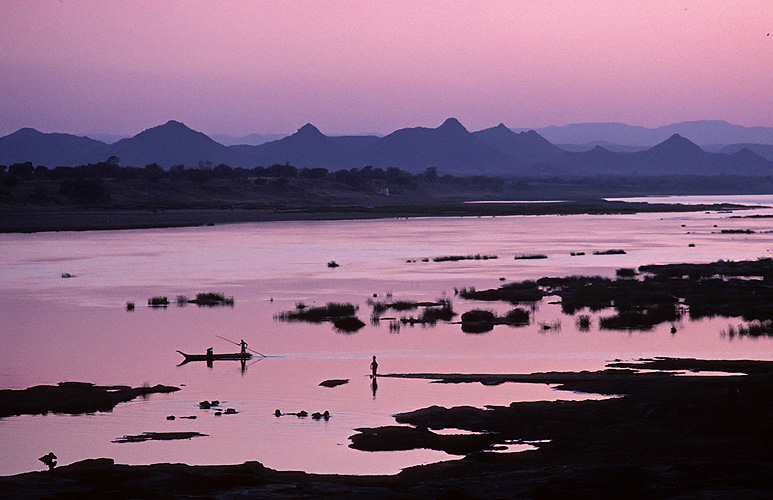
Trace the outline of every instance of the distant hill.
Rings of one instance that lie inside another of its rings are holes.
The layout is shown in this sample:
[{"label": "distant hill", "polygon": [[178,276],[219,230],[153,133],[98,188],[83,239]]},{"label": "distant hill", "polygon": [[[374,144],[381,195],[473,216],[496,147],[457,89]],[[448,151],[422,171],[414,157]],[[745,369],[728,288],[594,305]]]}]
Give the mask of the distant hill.
[{"label": "distant hill", "polygon": [[[112,156],[118,157],[120,165],[143,167],[153,162],[166,169],[180,164],[190,167],[221,164],[249,168],[279,164],[289,164],[298,168],[324,168],[332,171],[370,166],[385,169],[396,167],[417,175],[434,166],[440,175],[470,176],[479,175],[508,177],[541,176],[576,177],[599,176],[727,175],[756,176],[773,174],[773,162],[761,155],[771,156],[771,145],[740,144],[719,153],[709,152],[681,134],[672,134],[649,148],[631,147],[615,150],[597,145],[590,150],[570,151],[559,148],[535,130],[516,132],[502,125],[470,133],[456,118],[450,118],[436,128],[417,127],[398,130],[386,136],[327,136],[311,124],[306,124],[292,135],[258,145],[240,145],[226,146],[174,120],[111,144],[66,134],[44,134],[32,129],[23,129],[0,139],[0,165],[30,161],[49,167],[101,162]],[[620,124],[605,124],[604,129],[611,133]]]},{"label": "distant hill", "polygon": [[357,153],[368,144],[378,140],[376,137],[359,136],[347,137],[329,137],[323,134],[313,124],[306,124],[293,134],[278,140],[252,147],[238,146],[231,147],[245,158],[252,165],[262,165],[283,164],[287,163],[300,168],[308,168],[347,169],[365,166],[357,160]]},{"label": "distant hill", "polygon": [[[554,144],[589,144],[599,141],[626,146],[653,146],[664,141],[673,135],[678,134],[699,145],[746,143],[773,144],[773,127],[744,127],[721,121],[702,120],[698,121],[683,122],[655,128],[647,128],[640,126],[632,126],[621,123],[584,123],[561,126],[551,126],[535,129],[541,135]],[[527,129],[513,129],[521,132]]]},{"label": "distant hill", "polygon": [[575,176],[613,175],[618,176],[641,175],[659,176],[674,175],[737,175],[754,176],[769,175],[773,173],[773,163],[766,159],[746,149],[731,155],[706,152],[697,145],[677,133],[663,142],[646,150],[630,153],[622,153],[612,152],[599,146],[587,152],[566,152],[552,167],[554,173],[560,172],[564,175]]},{"label": "distant hill", "polygon": [[518,166],[506,153],[492,147],[470,132],[456,118],[450,118],[437,128],[416,127],[398,130],[382,138],[367,151],[369,163],[376,167],[386,168],[391,166],[417,173],[431,167],[436,167],[442,173],[449,173],[455,175],[507,175],[515,173],[512,169]]},{"label": "distant hill", "polygon": [[511,156],[519,167],[524,168],[538,164],[554,163],[562,154],[563,150],[549,142],[534,130],[516,133],[509,129],[505,125],[500,123],[497,127],[486,129],[472,133],[486,143]]},{"label": "distant hill", "polygon": [[245,145],[250,145],[254,146],[284,138],[287,134],[260,134],[254,133],[239,137],[234,137],[229,135],[217,134],[213,134],[208,136],[217,142],[226,146]]},{"label": "distant hill", "polygon": [[0,138],[0,163],[8,165],[15,163],[31,162],[35,165],[42,165],[54,167],[61,165],[75,165],[84,163],[95,157],[105,159],[109,156],[107,152],[108,144],[85,137],[58,133],[43,133],[31,128],[23,128],[7,136]]},{"label": "distant hill", "polygon": [[122,139],[128,138],[129,137],[124,135],[110,134],[105,134],[97,133],[95,134],[83,134],[87,137],[107,144],[112,144]]},{"label": "distant hill", "polygon": [[144,166],[154,162],[165,169],[177,164],[192,166],[208,162],[215,166],[221,163],[235,165],[241,163],[241,158],[236,154],[223,145],[211,139],[203,133],[192,130],[180,122],[171,120],[165,124],[148,129],[131,138],[121,140],[109,146],[109,155],[113,155],[118,157],[122,165]]},{"label": "distant hill", "polygon": [[726,154],[733,154],[745,149],[747,149],[773,162],[773,145],[765,144],[732,144],[724,147],[720,150],[721,153]]},{"label": "distant hill", "polygon": [[[587,143],[579,144],[570,144],[560,143],[555,145],[564,151],[579,152],[589,151],[598,146],[613,152],[629,152],[627,153],[642,151],[649,149],[649,146],[630,146],[612,143],[607,141],[597,141],[599,140]],[[717,148],[717,151],[722,148]]]}]

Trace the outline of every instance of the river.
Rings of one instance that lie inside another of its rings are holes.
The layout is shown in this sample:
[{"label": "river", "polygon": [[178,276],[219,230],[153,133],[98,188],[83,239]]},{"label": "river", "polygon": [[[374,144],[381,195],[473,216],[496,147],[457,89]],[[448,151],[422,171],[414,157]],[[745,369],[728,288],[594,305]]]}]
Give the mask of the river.
[{"label": "river", "polygon": [[[663,263],[767,258],[773,245],[770,219],[742,216],[773,213],[768,207],[751,211],[606,215],[391,219],[351,221],[245,223],[188,228],[0,235],[2,254],[0,304],[0,387],[17,389],[63,381],[83,381],[106,385],[167,384],[183,390],[120,404],[112,412],[83,415],[18,416],[0,419],[0,476],[45,468],[36,458],[53,450],[63,465],[87,458],[110,457],[123,464],[182,462],[190,464],[225,464],[256,460],[271,468],[324,473],[392,474],[409,465],[458,458],[431,450],[365,453],[347,448],[355,428],[394,424],[393,414],[432,405],[505,405],[514,401],[588,398],[540,385],[432,384],[422,380],[381,378],[375,391],[368,376],[371,357],[377,355],[380,372],[517,373],[551,370],[601,369],[609,360],[661,356],[773,359],[771,338],[729,338],[722,330],[741,322],[740,318],[682,319],[673,335],[668,323],[646,331],[599,330],[597,318],[611,311],[594,312],[590,331],[578,330],[575,317],[562,314],[554,297],[535,304],[529,325],[518,327],[501,325],[484,334],[464,334],[459,324],[442,322],[434,326],[403,326],[395,333],[386,321],[371,323],[371,300],[451,301],[458,315],[474,307],[506,312],[512,305],[462,300],[454,291],[462,287],[495,288],[505,282],[575,274],[613,276],[617,268]],[[337,331],[330,323],[277,322],[275,316],[302,303],[315,307],[330,302],[351,302],[366,325],[354,334]],[[239,349],[221,338],[246,341],[250,348],[270,356],[246,362],[186,363],[178,352],[234,352]],[[126,434],[194,430],[207,436],[178,441],[113,443]],[[220,292],[235,299],[232,307],[177,306],[176,296],[194,297],[198,292]],[[198,406],[199,401],[216,399],[238,413],[218,416]],[[329,421],[273,414],[277,408],[283,412],[330,411]],[[476,254],[498,256],[488,260],[433,261],[433,257]],[[734,202],[773,206],[773,196],[733,198]],[[173,302],[166,308],[146,307],[148,298],[165,295]],[[348,379],[349,383],[333,388],[318,386],[323,380]],[[545,254],[547,259],[515,260],[514,255]],[[624,249],[625,255],[593,255],[607,249]],[[722,230],[752,230],[750,234],[722,234]],[[167,421],[167,415],[198,417]],[[668,200],[690,204],[689,196]]]}]

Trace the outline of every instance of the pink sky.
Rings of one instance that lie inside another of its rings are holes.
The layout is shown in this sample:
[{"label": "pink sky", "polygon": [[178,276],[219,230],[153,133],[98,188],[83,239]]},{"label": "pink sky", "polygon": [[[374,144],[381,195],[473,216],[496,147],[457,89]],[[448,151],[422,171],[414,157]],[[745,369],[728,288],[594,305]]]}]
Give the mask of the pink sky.
[{"label": "pink sky", "polygon": [[511,127],[536,127],[582,122],[620,122],[651,127],[689,120],[718,119],[745,126],[773,126],[773,18],[773,0],[673,0],[347,1],[247,1],[5,0],[0,3],[0,136],[26,126],[46,132],[134,134],[173,118],[207,134],[290,133],[309,121],[327,134],[384,133],[411,126],[437,127],[445,118],[454,116],[472,131],[503,123]]}]

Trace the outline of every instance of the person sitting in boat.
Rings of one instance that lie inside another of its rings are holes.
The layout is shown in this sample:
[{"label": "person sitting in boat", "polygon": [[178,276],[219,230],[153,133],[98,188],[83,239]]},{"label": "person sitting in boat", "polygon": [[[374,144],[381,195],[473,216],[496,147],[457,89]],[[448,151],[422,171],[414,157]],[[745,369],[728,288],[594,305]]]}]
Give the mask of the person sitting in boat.
[{"label": "person sitting in boat", "polygon": [[241,355],[246,356],[247,352],[247,344],[242,338],[239,344],[241,347]]}]

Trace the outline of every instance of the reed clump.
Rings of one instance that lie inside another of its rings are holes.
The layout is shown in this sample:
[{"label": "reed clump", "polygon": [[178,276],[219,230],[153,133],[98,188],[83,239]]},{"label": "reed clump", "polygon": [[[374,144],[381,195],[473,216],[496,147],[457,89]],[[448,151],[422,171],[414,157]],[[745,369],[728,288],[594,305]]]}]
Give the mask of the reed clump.
[{"label": "reed clump", "polygon": [[206,292],[202,293],[197,293],[196,298],[187,302],[192,303],[202,306],[217,306],[222,305],[229,306],[233,306],[235,301],[233,297],[227,297],[225,294],[216,292]]},{"label": "reed clump", "polygon": [[490,255],[477,254],[473,255],[457,255],[441,256],[431,259],[435,262],[462,261],[460,260],[489,260],[499,258],[495,255]]},{"label": "reed clump", "polygon": [[151,307],[165,307],[169,305],[169,301],[167,297],[165,296],[156,296],[149,299],[148,300],[148,305]]},{"label": "reed clump", "polygon": [[292,311],[281,312],[275,316],[276,319],[288,321],[297,320],[318,323],[346,317],[354,316],[358,308],[354,305],[350,303],[343,303],[329,302],[325,306],[311,307],[303,306],[302,308],[298,307]]}]

